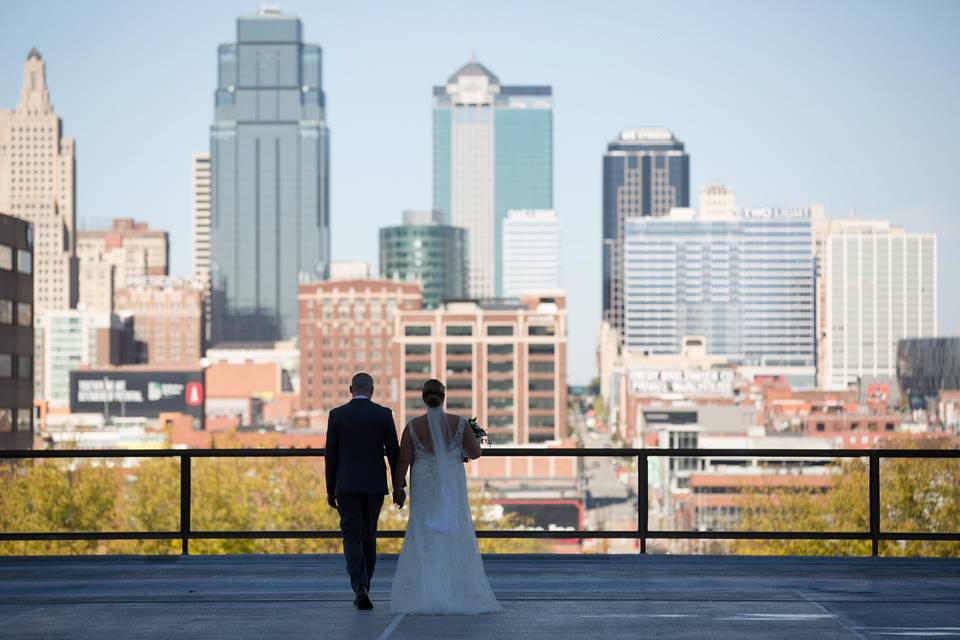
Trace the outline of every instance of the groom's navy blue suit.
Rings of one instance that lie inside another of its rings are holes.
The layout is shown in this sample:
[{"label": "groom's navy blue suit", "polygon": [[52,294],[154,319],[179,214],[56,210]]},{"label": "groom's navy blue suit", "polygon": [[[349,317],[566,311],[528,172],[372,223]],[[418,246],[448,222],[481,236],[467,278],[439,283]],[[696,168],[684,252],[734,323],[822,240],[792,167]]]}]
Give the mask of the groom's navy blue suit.
[{"label": "groom's navy blue suit", "polygon": [[361,587],[369,591],[376,562],[376,534],[378,517],[388,490],[384,455],[389,460],[392,479],[398,460],[399,446],[394,419],[390,410],[365,398],[355,398],[348,403],[332,410],[329,415],[325,454],[326,485],[328,495],[336,497],[343,537],[344,553],[353,591]]}]

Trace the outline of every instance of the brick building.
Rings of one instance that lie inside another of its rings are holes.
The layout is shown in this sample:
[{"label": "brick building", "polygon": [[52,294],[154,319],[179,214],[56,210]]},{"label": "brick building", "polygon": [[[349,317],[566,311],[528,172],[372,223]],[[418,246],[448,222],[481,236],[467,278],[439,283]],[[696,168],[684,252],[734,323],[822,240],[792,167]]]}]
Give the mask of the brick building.
[{"label": "brick building", "polygon": [[394,339],[399,314],[422,309],[422,296],[420,284],[376,279],[344,279],[302,284],[299,289],[299,313],[301,409],[310,417],[325,424],[327,412],[350,399],[348,389],[352,375],[359,371],[366,371],[374,377],[376,388],[374,400],[392,409],[399,427],[402,416],[400,409],[402,393],[400,353]]},{"label": "brick building", "polygon": [[137,363],[176,368],[195,368],[199,366],[202,350],[203,326],[203,284],[165,278],[141,278],[128,282],[129,286],[116,291],[115,306],[120,315],[132,315],[136,354]]},{"label": "brick building", "polygon": [[409,310],[401,312],[397,319],[396,340],[399,344],[400,380],[404,400],[399,415],[399,425],[424,411],[420,390],[424,381],[432,376],[447,384],[447,407],[450,412],[476,417],[487,429],[492,444],[535,444],[557,442],[565,435],[567,418],[566,359],[566,309],[564,293],[525,295],[517,300],[447,302],[435,310]]}]

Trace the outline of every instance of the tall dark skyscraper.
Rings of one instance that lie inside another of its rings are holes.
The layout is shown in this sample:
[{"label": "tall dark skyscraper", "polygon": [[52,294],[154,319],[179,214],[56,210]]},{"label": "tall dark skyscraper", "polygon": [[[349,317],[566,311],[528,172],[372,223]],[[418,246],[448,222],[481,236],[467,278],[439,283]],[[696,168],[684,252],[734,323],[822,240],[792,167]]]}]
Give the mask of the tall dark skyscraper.
[{"label": "tall dark skyscraper", "polygon": [[218,85],[215,96],[215,118],[210,130],[212,195],[211,266],[214,342],[264,342],[290,338],[297,333],[298,283],[326,277],[329,261],[329,142],[325,116],[325,98],[321,86],[321,47],[304,43],[300,19],[266,8],[251,16],[241,16],[237,22],[237,43],[220,45],[218,56]]},{"label": "tall dark skyscraper", "polygon": [[656,127],[626,128],[609,144],[603,160],[603,306],[604,318],[616,328],[623,343],[623,273],[623,240],[626,220],[637,217],[667,215],[673,207],[689,207],[689,155],[685,152],[683,143],[675,138],[668,129]]}]

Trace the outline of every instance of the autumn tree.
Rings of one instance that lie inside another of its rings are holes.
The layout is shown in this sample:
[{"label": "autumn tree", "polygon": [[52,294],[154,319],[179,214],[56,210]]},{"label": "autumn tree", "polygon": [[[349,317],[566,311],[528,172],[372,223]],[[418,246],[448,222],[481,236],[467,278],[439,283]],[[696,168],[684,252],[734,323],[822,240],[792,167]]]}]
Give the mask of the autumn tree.
[{"label": "autumn tree", "polygon": [[[740,530],[749,531],[869,532],[869,470],[867,460],[856,458],[831,465],[827,491],[820,492],[803,489],[762,487],[742,493]],[[882,458],[880,473],[880,526],[882,532],[960,532],[960,459]],[[807,555],[862,555],[870,553],[870,542],[853,540],[741,540],[732,544],[733,551],[740,554]],[[880,553],[887,556],[960,556],[960,543],[935,541],[881,541]],[[908,439],[897,439],[887,443],[890,448],[953,448],[947,441],[918,442]]]}]

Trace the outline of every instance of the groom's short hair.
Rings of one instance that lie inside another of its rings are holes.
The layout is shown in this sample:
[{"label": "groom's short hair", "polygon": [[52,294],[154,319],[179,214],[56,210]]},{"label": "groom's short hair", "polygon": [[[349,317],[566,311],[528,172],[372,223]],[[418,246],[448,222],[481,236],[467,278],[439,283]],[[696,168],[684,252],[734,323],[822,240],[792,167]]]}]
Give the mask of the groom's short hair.
[{"label": "groom's short hair", "polygon": [[368,394],[373,391],[374,385],[374,379],[370,374],[363,372],[359,372],[352,377],[351,384],[351,390],[355,393],[364,393]]}]

